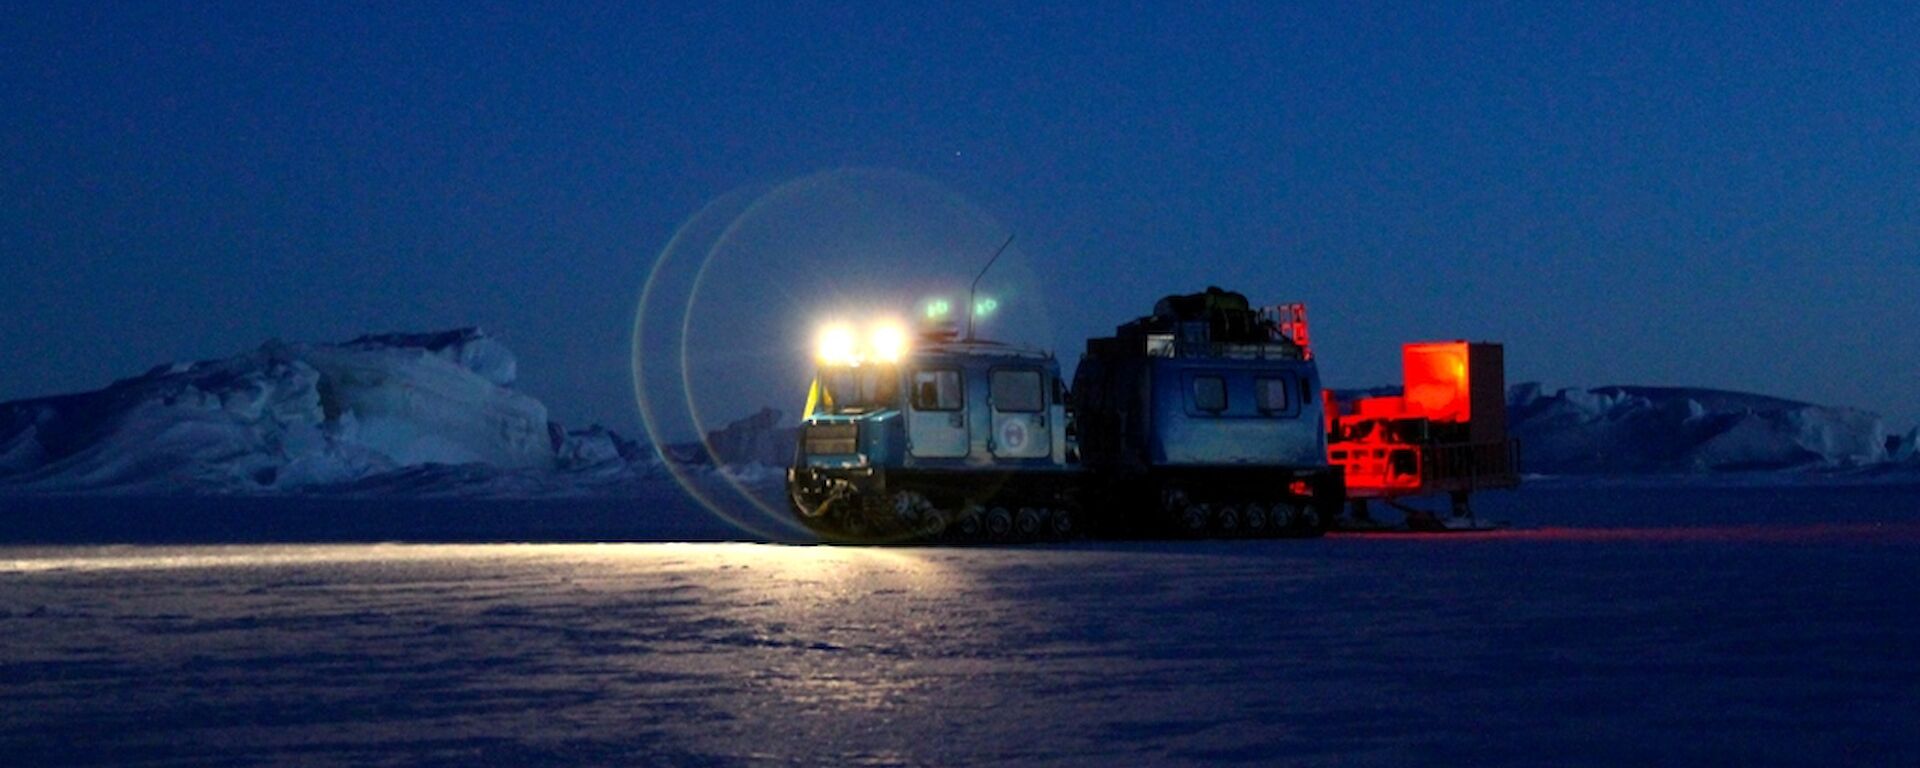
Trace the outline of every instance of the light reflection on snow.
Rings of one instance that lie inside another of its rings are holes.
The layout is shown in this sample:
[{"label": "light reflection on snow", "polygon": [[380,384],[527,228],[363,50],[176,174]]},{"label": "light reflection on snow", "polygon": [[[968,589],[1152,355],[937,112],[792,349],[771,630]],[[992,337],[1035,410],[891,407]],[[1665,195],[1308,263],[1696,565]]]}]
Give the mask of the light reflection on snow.
[{"label": "light reflection on snow", "polygon": [[[660,560],[691,561],[708,566],[728,563],[772,568],[788,577],[813,584],[843,586],[878,571],[904,577],[912,588],[953,588],[965,574],[946,565],[959,553],[982,550],[874,547],[860,548],[749,543],[658,542],[654,543],[276,545],[37,547],[0,547],[0,574],[277,567],[388,562],[421,562],[484,559],[550,560],[659,568]],[[1869,522],[1648,527],[1532,527],[1460,532],[1331,534],[1335,541],[1508,542],[1779,543],[1920,543],[1920,521]]]},{"label": "light reflection on snow", "polygon": [[689,562],[702,566],[729,564],[773,568],[798,579],[840,581],[873,568],[909,576],[915,585],[937,585],[944,570],[940,559],[918,556],[916,550],[888,548],[853,548],[745,543],[663,543],[272,545],[45,547],[0,547],[0,575],[56,572],[252,568],[396,562],[470,561],[478,559],[541,560],[650,568],[682,566]]},{"label": "light reflection on snow", "polygon": [[[1745,526],[1594,530],[1528,529],[1486,534],[1225,542],[1127,542],[1032,548],[868,549],[721,543],[0,548],[0,755],[8,764],[107,763],[872,764],[1538,764],[1543,754],[1594,764],[1895,763],[1918,748],[1911,650],[1920,640],[1911,524],[1782,526],[1783,537],[1756,536]],[[1435,727],[1434,712],[1471,712],[1472,727]],[[1593,733],[1645,735],[1595,741]]]}]

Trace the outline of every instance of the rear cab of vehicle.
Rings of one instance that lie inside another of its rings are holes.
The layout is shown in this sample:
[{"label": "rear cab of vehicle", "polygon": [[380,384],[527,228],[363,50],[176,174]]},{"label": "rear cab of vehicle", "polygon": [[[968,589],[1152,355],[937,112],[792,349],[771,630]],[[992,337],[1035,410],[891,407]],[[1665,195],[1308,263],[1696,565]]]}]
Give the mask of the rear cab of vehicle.
[{"label": "rear cab of vehicle", "polygon": [[1320,375],[1306,343],[1304,308],[1294,304],[1252,310],[1240,295],[1211,288],[1208,293],[1164,299],[1153,314],[1118,327],[1115,336],[1090,340],[1073,384],[1083,460],[1113,493],[1110,506],[1130,509],[1134,519],[1174,524],[1192,533],[1242,531],[1250,522],[1272,534],[1276,522],[1292,530],[1321,528],[1341,507],[1339,469],[1328,464]]}]

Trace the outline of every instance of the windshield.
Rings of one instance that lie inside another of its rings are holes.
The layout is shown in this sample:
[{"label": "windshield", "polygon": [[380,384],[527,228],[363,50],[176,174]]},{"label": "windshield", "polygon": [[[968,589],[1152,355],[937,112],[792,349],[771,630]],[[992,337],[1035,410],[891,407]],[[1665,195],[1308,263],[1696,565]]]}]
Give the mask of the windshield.
[{"label": "windshield", "polygon": [[824,369],[819,373],[822,390],[822,411],[835,414],[856,414],[885,409],[898,408],[898,369],[893,366],[864,366],[854,368],[840,367]]}]

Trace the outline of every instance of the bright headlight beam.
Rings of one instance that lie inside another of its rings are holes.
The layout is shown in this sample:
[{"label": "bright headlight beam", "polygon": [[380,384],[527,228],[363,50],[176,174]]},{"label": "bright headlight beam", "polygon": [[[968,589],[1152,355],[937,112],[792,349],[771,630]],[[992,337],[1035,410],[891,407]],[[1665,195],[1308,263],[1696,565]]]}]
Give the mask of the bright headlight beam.
[{"label": "bright headlight beam", "polygon": [[816,341],[816,354],[819,362],[824,365],[851,365],[858,361],[856,335],[851,327],[842,323],[834,323],[826,326],[820,331]]},{"label": "bright headlight beam", "polygon": [[889,363],[897,362],[906,354],[909,338],[905,328],[900,323],[893,321],[882,321],[871,329],[869,340],[871,358],[877,361]]},{"label": "bright headlight beam", "polygon": [[815,355],[818,363],[824,366],[857,366],[868,363],[896,363],[905,358],[911,349],[912,337],[906,324],[896,319],[888,318],[864,324],[864,333],[855,332],[856,326],[841,322],[829,323],[821,328],[815,339]]}]

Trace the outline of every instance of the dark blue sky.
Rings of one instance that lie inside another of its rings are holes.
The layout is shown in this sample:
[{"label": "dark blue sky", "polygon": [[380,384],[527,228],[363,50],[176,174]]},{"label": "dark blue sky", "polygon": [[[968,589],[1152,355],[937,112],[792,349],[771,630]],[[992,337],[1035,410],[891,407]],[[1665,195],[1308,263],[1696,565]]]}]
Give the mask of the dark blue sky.
[{"label": "dark blue sky", "polygon": [[1009,229],[1051,286],[1055,341],[1064,353],[1166,294],[1215,284],[1310,303],[1324,366],[1335,384],[1393,381],[1399,340],[1465,336],[1506,341],[1510,378],[1557,386],[1631,383],[1718,386],[1876,409],[1904,428],[1920,413],[1920,5],[1458,5],[1105,9],[871,7],[637,4],[598,8],[463,4],[31,4],[8,9],[0,42],[0,400],[94,387],[162,361],[224,356],[271,337],[325,341],[377,330],[485,325],[521,353],[524,387],[566,420],[633,428],[628,352],[636,296],[651,263],[683,221],[727,191],[844,167],[896,169],[950,189]]}]

